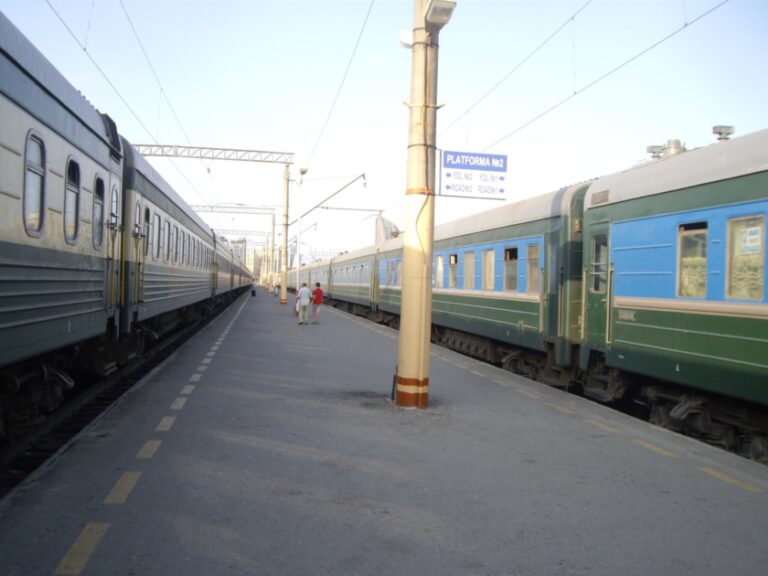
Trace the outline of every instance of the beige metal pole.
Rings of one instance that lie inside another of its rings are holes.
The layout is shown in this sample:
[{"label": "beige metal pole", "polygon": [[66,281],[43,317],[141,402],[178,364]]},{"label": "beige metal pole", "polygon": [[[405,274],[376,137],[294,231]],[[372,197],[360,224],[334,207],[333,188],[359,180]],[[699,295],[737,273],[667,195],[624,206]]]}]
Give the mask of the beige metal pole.
[{"label": "beige metal pole", "polygon": [[273,213],[272,217],[271,234],[271,240],[269,243],[269,250],[268,261],[269,265],[268,274],[268,286],[271,292],[274,290],[275,258],[274,254],[275,252],[275,216]]},{"label": "beige metal pole", "polygon": [[401,317],[396,385],[396,402],[399,406],[413,408],[426,408],[428,404],[430,364],[430,349],[432,294],[432,260],[434,217],[436,96],[437,84],[437,50],[438,28],[428,27],[425,15],[426,0],[415,0],[412,57],[412,76],[410,108],[405,225],[403,244],[403,264]]},{"label": "beige metal pole", "polygon": [[287,304],[287,255],[288,233],[289,188],[290,172],[290,165],[285,163],[284,178],[283,209],[283,232],[281,256],[281,277],[280,300],[281,305]]}]

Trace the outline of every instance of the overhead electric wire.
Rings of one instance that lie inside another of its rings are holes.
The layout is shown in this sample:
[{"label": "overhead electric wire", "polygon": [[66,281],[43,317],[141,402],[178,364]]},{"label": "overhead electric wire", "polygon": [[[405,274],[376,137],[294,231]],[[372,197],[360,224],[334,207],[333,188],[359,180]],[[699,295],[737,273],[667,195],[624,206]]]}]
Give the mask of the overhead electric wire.
[{"label": "overhead electric wire", "polygon": [[454,126],[460,121],[506,81],[526,63],[543,48],[583,11],[594,0],[586,0],[588,1],[571,16],[567,19],[542,42],[524,58],[509,72],[502,78],[453,122],[440,132],[442,134]]},{"label": "overhead electric wire", "polygon": [[714,12],[731,0],[723,0],[718,4],[701,14],[690,22],[686,21],[683,25],[666,36],[657,41],[619,65],[604,74],[561,100],[555,104],[510,132],[484,148],[483,151],[487,151],[507,139],[521,131],[536,121],[547,115],[569,101],[612,75],[673,37],[695,23]]},{"label": "overhead electric wire", "polygon": [[[166,92],[154,67],[132,20],[125,6],[123,0],[119,0],[121,7],[148,65],[164,99],[168,106],[177,124],[189,146],[192,146],[192,142],[182,124]],[[202,159],[200,160],[207,173],[213,190],[214,196],[219,196],[216,192],[215,185],[211,173],[210,166]],[[198,192],[204,198],[206,197]],[[187,179],[190,184],[192,183]]]},{"label": "overhead electric wire", "polygon": [[[159,144],[156,138],[123,96],[106,73],[96,61],[83,43],[78,38],[49,0],[46,0],[46,3],[76,43],[83,51],[94,66],[141,127],[142,127],[155,144]],[[192,189],[208,203],[210,203],[204,194],[199,191],[175,163],[171,159],[171,163],[181,176],[185,179]]]},{"label": "overhead electric wire", "polygon": [[141,49],[163,97],[168,105],[179,127],[187,142],[190,146],[193,145],[191,141],[179,119],[173,106],[165,91],[156,71],[142,42],[139,36],[132,20],[124,4],[123,0],[119,0],[122,10]]},{"label": "overhead electric wire", "polygon": [[318,147],[331,118],[336,106],[350,69],[355,57],[369,19],[375,0],[371,0],[370,4],[363,23],[352,53],[348,62],[341,81],[329,111],[319,135],[305,164],[308,166]]}]

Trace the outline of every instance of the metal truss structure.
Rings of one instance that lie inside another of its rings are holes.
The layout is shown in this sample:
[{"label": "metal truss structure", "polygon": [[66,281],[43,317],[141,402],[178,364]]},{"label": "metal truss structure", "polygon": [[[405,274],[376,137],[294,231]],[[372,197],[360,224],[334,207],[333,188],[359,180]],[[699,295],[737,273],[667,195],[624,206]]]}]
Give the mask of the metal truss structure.
[{"label": "metal truss structure", "polygon": [[144,156],[160,156],[182,158],[255,162],[293,164],[293,153],[283,152],[220,148],[154,144],[133,144],[135,149]]}]

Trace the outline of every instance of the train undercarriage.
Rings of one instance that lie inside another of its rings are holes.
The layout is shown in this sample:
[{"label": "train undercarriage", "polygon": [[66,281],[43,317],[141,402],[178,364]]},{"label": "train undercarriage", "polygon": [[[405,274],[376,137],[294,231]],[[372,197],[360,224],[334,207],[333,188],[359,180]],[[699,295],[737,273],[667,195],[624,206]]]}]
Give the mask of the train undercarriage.
[{"label": "train undercarriage", "polygon": [[135,324],[131,334],[117,336],[114,325],[109,326],[105,335],[0,369],[0,447],[14,438],[32,430],[53,413],[70,397],[91,386],[95,381],[108,376],[178,332],[215,313],[218,309],[231,303],[242,290],[221,295],[216,302],[208,300],[152,318],[142,323]]}]

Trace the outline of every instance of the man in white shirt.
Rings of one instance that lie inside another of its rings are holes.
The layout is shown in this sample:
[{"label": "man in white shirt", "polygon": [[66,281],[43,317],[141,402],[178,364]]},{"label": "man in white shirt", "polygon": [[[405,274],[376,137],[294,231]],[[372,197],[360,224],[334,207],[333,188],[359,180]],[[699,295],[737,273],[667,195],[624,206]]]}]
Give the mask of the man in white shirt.
[{"label": "man in white shirt", "polygon": [[308,324],[308,309],[312,298],[312,294],[306,283],[303,283],[297,294],[299,317],[298,325],[304,324]]}]

